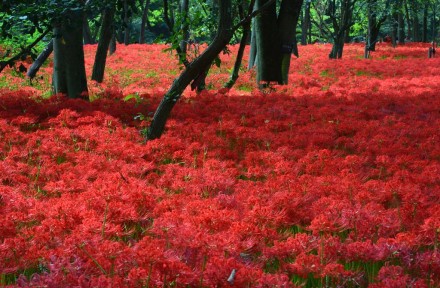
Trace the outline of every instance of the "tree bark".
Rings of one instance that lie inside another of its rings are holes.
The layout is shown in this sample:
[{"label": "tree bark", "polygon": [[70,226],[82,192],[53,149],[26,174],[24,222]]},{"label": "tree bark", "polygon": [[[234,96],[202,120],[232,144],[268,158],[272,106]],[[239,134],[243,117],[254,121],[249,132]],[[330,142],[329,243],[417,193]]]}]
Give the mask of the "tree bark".
[{"label": "tree bark", "polygon": [[47,59],[53,51],[53,38],[46,46],[43,50],[35,60],[27,72],[27,76],[31,79],[33,79],[36,75],[36,74]]},{"label": "tree bark", "polygon": [[128,5],[127,0],[124,0],[124,43],[125,45],[129,45],[130,41],[130,18],[128,12]]},{"label": "tree bark", "polygon": [[257,52],[256,41],[255,20],[254,18],[252,22],[251,37],[250,48],[248,66],[248,70],[252,69],[255,65],[256,67],[256,58]]},{"label": "tree bark", "polygon": [[280,34],[281,46],[281,84],[288,84],[288,76],[289,72],[292,51],[295,56],[299,57],[296,36],[296,31],[297,25],[303,2],[303,0],[292,0],[288,1],[284,0],[281,3],[278,19],[278,30]]},{"label": "tree bark", "polygon": [[186,59],[188,42],[189,38],[189,16],[188,18],[189,12],[189,1],[187,0],[181,0],[180,3],[180,11],[182,19],[181,18],[181,23],[182,39],[179,45],[180,47],[181,52]]},{"label": "tree bark", "polygon": [[307,45],[308,43],[307,38],[309,29],[311,25],[310,12],[310,7],[311,7],[310,3],[311,1],[310,0],[306,0],[306,4],[304,10],[303,22],[301,23],[302,25],[301,44],[303,45]]},{"label": "tree bark", "polygon": [[[261,88],[266,83],[275,82],[282,83],[281,74],[281,57],[279,47],[281,46],[279,36],[274,32],[278,29],[277,24],[276,3],[275,1],[266,8],[264,12],[255,17],[256,38],[257,62],[257,83]],[[256,9],[260,9],[264,5],[271,0],[256,0]]]},{"label": "tree bark", "polygon": [[201,73],[208,70],[213,61],[229,42],[232,37],[232,21],[231,0],[223,0],[219,2],[219,28],[216,36],[213,41],[203,53],[193,61],[190,64],[173,83],[159,105],[154,115],[151,123],[147,132],[146,138],[149,140],[160,138],[163,133],[167,120],[174,106],[181,96],[185,88]]},{"label": "tree bark", "polygon": [[84,14],[83,24],[83,28],[84,44],[95,44],[96,42],[92,35],[88,21],[87,15]]},{"label": "tree bark", "polygon": [[422,41],[424,42],[428,42],[428,5],[427,2],[424,6],[423,15],[423,22],[422,37]]},{"label": "tree bark", "polygon": [[401,12],[399,12],[398,15],[398,37],[399,45],[404,45],[405,43],[405,33],[404,29],[405,25],[403,13]]},{"label": "tree bark", "polygon": [[96,81],[100,83],[103,81],[106,62],[107,54],[111,40],[113,32],[113,26],[114,15],[115,11],[113,6],[112,8],[106,8],[103,13],[102,18],[102,24],[101,22],[99,41],[96,53],[95,58],[92,75],[91,79]]},{"label": "tree bark", "polygon": [[139,42],[140,44],[144,44],[145,42],[145,31],[148,18],[148,14],[150,2],[150,0],[146,0],[145,5],[143,8],[141,20],[140,33]]},{"label": "tree bark", "polygon": [[[239,76],[239,72],[242,62],[246,45],[247,44],[250,32],[250,28],[251,22],[247,22],[242,25],[243,33],[242,31],[242,36],[237,54],[236,60],[234,64],[233,70],[230,77],[229,81],[223,86],[226,88],[232,88],[235,84]],[[241,3],[243,4],[239,6],[239,12],[240,16],[242,19],[245,17],[244,12],[244,2]],[[252,13],[253,8],[255,1],[256,0],[252,0],[249,5],[248,10],[248,15]]]},{"label": "tree bark", "polygon": [[336,8],[335,3],[331,4],[333,5],[329,10],[329,16],[333,23],[333,27],[334,31],[333,40],[334,41],[332,49],[329,55],[329,59],[338,59],[342,58],[343,51],[345,40],[346,31],[349,30],[352,24],[351,21],[351,16],[353,11],[353,7],[356,0],[342,0],[340,3],[340,13],[339,18],[336,14]]},{"label": "tree bark", "polygon": [[53,83],[54,93],[64,93],[70,98],[84,98],[87,93],[87,82],[84,62],[83,39],[83,12],[80,10],[70,10],[65,16],[63,22],[54,27],[54,70]]}]

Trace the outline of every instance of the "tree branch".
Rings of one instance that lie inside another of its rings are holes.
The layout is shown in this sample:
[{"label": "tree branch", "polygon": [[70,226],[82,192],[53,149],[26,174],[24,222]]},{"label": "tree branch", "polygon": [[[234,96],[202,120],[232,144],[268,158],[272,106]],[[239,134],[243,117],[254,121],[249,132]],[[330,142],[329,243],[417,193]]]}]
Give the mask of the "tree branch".
[{"label": "tree branch", "polygon": [[18,59],[20,59],[23,55],[27,55],[35,45],[39,43],[48,33],[50,31],[49,29],[44,32],[33,42],[28,46],[21,51],[16,55],[9,59],[5,61],[0,61],[0,72],[2,72],[6,66],[8,66],[12,67]]}]

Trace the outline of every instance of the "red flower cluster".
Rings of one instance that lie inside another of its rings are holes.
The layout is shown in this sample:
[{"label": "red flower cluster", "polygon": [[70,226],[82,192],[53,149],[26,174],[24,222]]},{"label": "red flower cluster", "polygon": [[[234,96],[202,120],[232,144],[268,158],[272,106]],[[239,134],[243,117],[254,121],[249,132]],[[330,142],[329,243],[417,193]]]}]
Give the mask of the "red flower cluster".
[{"label": "red flower cluster", "polygon": [[[175,108],[163,138],[145,143],[139,132],[148,124],[148,113],[153,111],[173,77],[160,46],[122,46],[109,59],[106,85],[91,84],[92,102],[65,99],[62,95],[43,100],[36,89],[0,90],[0,286],[37,287],[211,287],[231,285],[235,287],[293,287],[307,284],[311,287],[432,287],[440,285],[439,233],[440,229],[440,132],[439,64],[437,59],[424,59],[426,47],[417,43],[395,49],[380,45],[371,60],[360,59],[364,47],[348,44],[344,60],[328,61],[328,45],[311,45],[301,49],[301,58],[294,60],[289,85],[269,94],[254,91],[253,72],[243,74],[234,90],[198,94],[187,93]],[[228,76],[224,66],[212,71],[212,87],[219,89]],[[86,47],[87,65],[89,70],[96,46]],[[136,59],[140,66],[125,67],[124,58]],[[223,64],[230,67],[234,57],[223,56]],[[147,120],[141,121],[136,117],[140,112]]]}]

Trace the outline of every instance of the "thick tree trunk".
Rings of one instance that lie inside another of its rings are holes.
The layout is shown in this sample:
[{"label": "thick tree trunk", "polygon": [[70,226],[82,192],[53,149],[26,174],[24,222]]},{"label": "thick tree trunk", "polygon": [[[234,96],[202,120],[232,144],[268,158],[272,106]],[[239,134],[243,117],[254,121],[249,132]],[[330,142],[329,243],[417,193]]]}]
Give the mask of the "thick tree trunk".
[{"label": "thick tree trunk", "polygon": [[112,35],[109,46],[109,55],[113,55],[116,51],[117,47],[116,35],[115,34],[115,30],[113,27],[112,34]]},{"label": "thick tree trunk", "polygon": [[343,50],[345,41],[346,31],[349,30],[352,24],[351,21],[351,16],[353,12],[353,8],[355,0],[343,0],[340,4],[340,8],[341,14],[338,20],[336,14],[335,15],[336,7],[332,7],[330,14],[329,14],[332,20],[333,24],[334,31],[333,46],[329,56],[330,59],[338,59],[342,58]]},{"label": "thick tree trunk", "polygon": [[386,14],[384,15],[379,19],[377,19],[377,0],[370,0],[368,4],[368,36],[367,43],[366,43],[368,51],[375,51],[376,44],[378,40],[380,30],[382,26],[385,22],[387,18]]},{"label": "thick tree trunk", "polygon": [[64,20],[60,25],[54,27],[54,74],[53,79],[54,93],[64,93],[70,98],[85,98],[88,90],[84,61],[83,40],[83,12],[79,10],[71,10],[65,15]]},{"label": "thick tree trunk", "polygon": [[61,93],[67,93],[67,89],[66,66],[65,56],[61,26],[56,24],[54,27],[53,32],[54,36],[53,41],[54,56],[53,71],[53,80],[52,78],[53,92],[54,94]]},{"label": "thick tree trunk", "polygon": [[216,36],[213,41],[203,53],[192,62],[190,64],[173,83],[159,105],[154,115],[150,126],[147,132],[146,139],[158,139],[162,134],[164,130],[166,122],[174,106],[181,96],[185,88],[201,73],[208,70],[208,69],[214,60],[229,42],[232,37],[232,21],[231,0],[223,0],[219,2],[219,28]]},{"label": "thick tree trunk", "polygon": [[108,8],[103,12],[102,19],[102,24],[101,22],[99,41],[97,49],[95,56],[95,60],[93,68],[92,76],[92,80],[94,80],[100,83],[103,81],[106,62],[107,54],[111,40],[113,32],[113,26],[112,28],[114,17],[115,12],[113,6],[112,8]]},{"label": "thick tree trunk", "polygon": [[150,2],[150,0],[146,0],[145,5],[143,8],[141,20],[140,31],[139,43],[142,44],[146,43],[145,42],[145,31],[148,18],[148,14]]},{"label": "thick tree trunk", "polygon": [[[281,72],[281,57],[279,49],[281,46],[278,35],[273,32],[278,30],[277,23],[276,2],[273,2],[270,6],[265,9],[264,13],[259,14],[255,19],[256,23],[256,32],[257,64],[257,82],[260,87],[266,83],[273,82],[282,83]],[[256,0],[256,9],[260,9],[264,5],[271,0]]]},{"label": "thick tree trunk", "polygon": [[36,75],[36,74],[47,59],[53,51],[53,39],[52,39],[43,50],[36,59],[27,72],[27,76],[31,79],[33,79]]},{"label": "thick tree trunk", "polygon": [[303,0],[292,0],[288,1],[282,1],[278,18],[278,30],[280,34],[281,46],[281,84],[287,84],[290,65],[291,56],[292,52],[298,57],[298,51],[296,35],[296,31],[297,25],[303,2]]},{"label": "thick tree trunk", "polygon": [[252,24],[251,37],[250,48],[248,66],[248,70],[252,69],[256,64],[257,49],[256,42],[256,36],[255,19],[253,19]]}]

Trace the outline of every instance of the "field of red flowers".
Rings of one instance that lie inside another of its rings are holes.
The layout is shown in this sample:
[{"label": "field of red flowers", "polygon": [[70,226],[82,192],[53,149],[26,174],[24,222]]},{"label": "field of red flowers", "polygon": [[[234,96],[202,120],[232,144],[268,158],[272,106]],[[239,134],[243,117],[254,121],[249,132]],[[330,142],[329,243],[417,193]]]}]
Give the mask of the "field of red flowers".
[{"label": "field of red flowers", "polygon": [[[330,45],[311,45],[300,48],[300,58],[293,60],[288,86],[278,87],[264,93],[255,89],[254,71],[243,71],[234,89],[226,92],[219,88],[227,81],[235,53],[222,56],[222,66],[211,71],[207,81],[210,90],[199,95],[188,90],[175,108],[162,139],[145,142],[141,133],[168,87],[179,72],[179,62],[160,45],[118,46],[117,54],[110,56],[104,84],[89,83],[92,102],[66,99],[59,95],[48,98],[51,68],[49,63],[32,85],[12,68],[0,76],[0,286],[21,287],[388,287],[440,287],[440,58],[427,59],[427,45],[409,44],[395,49],[382,44],[370,59],[363,59],[363,46],[347,45],[343,60],[327,60]],[[86,65],[89,76],[96,46],[86,46]]]}]

